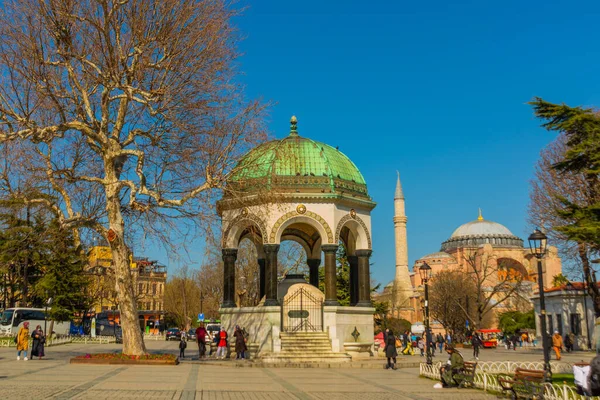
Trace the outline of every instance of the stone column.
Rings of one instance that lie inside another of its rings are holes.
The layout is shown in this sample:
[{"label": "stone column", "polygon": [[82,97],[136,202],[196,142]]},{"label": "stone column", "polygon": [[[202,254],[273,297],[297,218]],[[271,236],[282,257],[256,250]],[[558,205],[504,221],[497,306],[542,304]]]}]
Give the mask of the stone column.
[{"label": "stone column", "polygon": [[259,258],[257,261],[259,266],[259,300],[262,299],[265,294],[265,269],[266,261],[264,258],[262,259]]},{"label": "stone column", "polygon": [[264,305],[267,306],[279,306],[277,298],[277,255],[280,245],[276,244],[265,244],[264,246],[265,258],[265,289],[266,299]]},{"label": "stone column", "polygon": [[338,245],[321,245],[322,250],[325,254],[325,305],[332,306],[339,305],[337,298],[336,273],[336,253],[338,249]]},{"label": "stone column", "polygon": [[371,307],[372,305],[370,295],[370,265],[369,267],[370,255],[372,254],[372,250],[356,250],[356,254],[358,257],[358,284],[359,288],[358,293],[358,303],[355,305],[362,307]]},{"label": "stone column", "polygon": [[350,276],[350,305],[355,306],[358,301],[359,286],[358,265],[358,256],[346,256],[349,264],[350,270],[349,278]]},{"label": "stone column", "polygon": [[222,249],[222,257],[224,264],[223,299],[222,308],[229,308],[236,307],[235,300],[235,263],[237,258],[237,254],[238,250],[234,248],[230,248],[226,249]]},{"label": "stone column", "polygon": [[314,286],[318,288],[319,286],[319,267],[321,263],[321,259],[307,259],[307,264],[309,268],[309,283]]}]

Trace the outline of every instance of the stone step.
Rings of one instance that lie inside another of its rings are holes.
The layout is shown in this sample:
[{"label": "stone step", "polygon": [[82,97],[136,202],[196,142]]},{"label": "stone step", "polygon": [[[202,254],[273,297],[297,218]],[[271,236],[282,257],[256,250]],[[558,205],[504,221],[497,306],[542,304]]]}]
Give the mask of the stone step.
[{"label": "stone step", "polygon": [[280,351],[301,351],[315,353],[313,352],[326,351],[331,351],[331,346],[306,347],[298,346],[282,346]]},{"label": "stone step", "polygon": [[317,339],[303,340],[298,340],[286,338],[282,338],[281,341],[282,343],[299,344],[319,344],[330,343],[330,339],[323,339],[315,340]]},{"label": "stone step", "polygon": [[280,353],[276,355],[272,354],[261,357],[261,362],[266,363],[311,363],[334,362],[350,362],[351,358],[348,354],[342,353],[330,353],[317,355],[309,354],[310,355]]},{"label": "stone step", "polygon": [[322,349],[331,350],[332,346],[328,343],[324,343],[326,344],[316,345],[306,345],[290,344],[282,345],[282,349],[289,349],[308,350],[315,350]]}]

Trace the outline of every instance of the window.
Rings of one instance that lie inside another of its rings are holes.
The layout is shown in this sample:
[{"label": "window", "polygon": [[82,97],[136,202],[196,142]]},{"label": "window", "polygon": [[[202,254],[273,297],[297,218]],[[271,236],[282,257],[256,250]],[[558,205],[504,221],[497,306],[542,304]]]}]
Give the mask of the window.
[{"label": "window", "polygon": [[157,286],[155,282],[152,286],[152,295],[156,295],[157,293]]},{"label": "window", "polygon": [[552,314],[548,314],[547,317],[547,332],[550,332],[548,333],[553,334],[554,329],[553,326],[553,321]]},{"label": "window", "polygon": [[[556,314],[557,328],[558,331],[561,336],[563,335],[563,331],[562,316],[561,314]],[[553,333],[552,330],[551,333]]]},{"label": "window", "polygon": [[571,315],[570,313],[571,325],[571,330],[573,334],[577,336],[582,334],[581,333],[581,315],[577,313],[572,313]]},{"label": "window", "polygon": [[139,283],[138,288],[138,292],[140,295],[143,291],[143,284],[141,283]]}]

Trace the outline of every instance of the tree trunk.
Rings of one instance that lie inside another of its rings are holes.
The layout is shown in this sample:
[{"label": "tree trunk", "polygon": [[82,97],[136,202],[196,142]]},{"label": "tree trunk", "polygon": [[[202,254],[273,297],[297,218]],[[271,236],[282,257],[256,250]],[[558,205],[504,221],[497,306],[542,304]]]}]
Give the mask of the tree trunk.
[{"label": "tree trunk", "polygon": [[588,250],[586,245],[581,242],[578,246],[578,251],[580,259],[582,262],[582,267],[584,278],[588,293],[592,299],[595,314],[596,318],[600,318],[600,292],[597,286],[596,282],[595,275],[592,271],[590,264],[590,261],[588,257]]},{"label": "tree trunk", "polygon": [[[118,191],[106,185],[107,205],[107,212],[110,230],[107,237],[111,248],[113,263],[115,270],[115,285],[119,306],[123,340],[123,353],[127,355],[144,355],[146,351],[141,330],[140,330],[137,306],[134,293],[129,260],[130,251],[124,241],[124,223],[121,212],[121,205]],[[114,237],[111,237],[110,229],[114,232]]]}]

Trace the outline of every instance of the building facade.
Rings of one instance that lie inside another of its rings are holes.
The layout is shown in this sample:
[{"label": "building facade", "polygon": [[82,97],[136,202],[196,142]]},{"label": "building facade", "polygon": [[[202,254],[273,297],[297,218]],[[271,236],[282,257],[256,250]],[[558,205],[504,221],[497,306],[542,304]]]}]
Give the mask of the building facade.
[{"label": "building facade", "polygon": [[[164,293],[167,275],[166,267],[156,261],[145,258],[138,258],[131,256],[130,265],[135,294],[137,302],[141,328],[147,333],[158,333],[162,328],[162,323],[164,312]],[[90,294],[94,299],[93,311],[97,313],[105,311],[118,311],[117,295],[115,291],[114,272],[110,247],[106,246],[94,246],[88,252],[88,263],[87,272],[92,278]]]},{"label": "building facade", "polygon": [[[550,288],[545,290],[546,326],[547,331],[551,336],[556,330],[563,336],[571,333],[575,336],[574,345],[575,350],[588,350],[594,348],[595,341],[594,334],[594,325],[595,317],[592,302],[584,288],[584,282],[570,282],[569,284],[558,287]],[[531,299],[534,306],[536,318],[536,335],[541,338],[541,332],[539,290]]]},{"label": "building facade", "polygon": [[[398,177],[394,199],[395,207],[394,221],[396,245],[396,262],[395,279],[387,285],[382,292],[376,296],[377,300],[389,302],[391,316],[407,319],[411,322],[423,322],[424,287],[418,269],[425,261],[431,267],[433,280],[439,272],[453,270],[471,272],[475,269],[488,271],[482,286],[491,288],[502,282],[514,281],[522,282],[519,294],[511,297],[494,308],[493,315],[486,328],[496,327],[496,314],[506,311],[527,308],[531,309],[532,305],[529,300],[538,281],[537,260],[531,253],[528,247],[524,247],[522,239],[512,234],[510,230],[501,224],[484,219],[480,211],[477,219],[459,226],[441,246],[439,251],[420,257],[414,264],[411,273],[408,268],[407,221],[404,202],[405,197]],[[549,246],[547,253],[542,261],[543,271],[543,287],[551,288],[553,277],[562,273],[561,260],[555,247]]]}]

